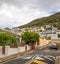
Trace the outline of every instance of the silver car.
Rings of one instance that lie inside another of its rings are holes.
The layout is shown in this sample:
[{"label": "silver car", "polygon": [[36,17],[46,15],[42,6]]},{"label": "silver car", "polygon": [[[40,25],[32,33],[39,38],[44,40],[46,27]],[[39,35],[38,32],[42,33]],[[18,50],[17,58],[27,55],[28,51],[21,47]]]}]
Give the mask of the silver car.
[{"label": "silver car", "polygon": [[52,43],[50,46],[50,49],[57,49],[57,47],[56,43]]}]

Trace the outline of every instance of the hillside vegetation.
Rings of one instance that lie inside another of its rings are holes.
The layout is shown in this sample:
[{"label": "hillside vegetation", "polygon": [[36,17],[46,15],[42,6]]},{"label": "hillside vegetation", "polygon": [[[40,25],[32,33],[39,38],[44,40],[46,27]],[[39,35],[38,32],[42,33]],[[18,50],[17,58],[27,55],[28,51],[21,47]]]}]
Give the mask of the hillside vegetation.
[{"label": "hillside vegetation", "polygon": [[39,27],[47,25],[47,24],[58,28],[59,30],[60,28],[60,12],[57,13],[50,16],[41,18],[34,20],[31,22],[25,25],[19,26],[19,28],[23,28],[27,27],[38,26]]}]

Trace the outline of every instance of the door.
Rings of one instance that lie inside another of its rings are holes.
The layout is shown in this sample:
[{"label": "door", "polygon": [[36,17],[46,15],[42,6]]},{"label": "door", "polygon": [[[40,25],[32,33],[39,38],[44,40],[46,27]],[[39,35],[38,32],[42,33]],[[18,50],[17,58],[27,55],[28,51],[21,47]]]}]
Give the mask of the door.
[{"label": "door", "polygon": [[2,46],[2,54],[5,54],[5,46]]}]

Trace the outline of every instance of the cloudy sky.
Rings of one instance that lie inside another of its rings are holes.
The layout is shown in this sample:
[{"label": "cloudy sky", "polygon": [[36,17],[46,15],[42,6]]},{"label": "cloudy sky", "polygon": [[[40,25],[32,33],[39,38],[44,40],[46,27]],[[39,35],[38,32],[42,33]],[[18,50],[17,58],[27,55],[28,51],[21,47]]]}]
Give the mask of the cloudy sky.
[{"label": "cloudy sky", "polygon": [[19,26],[30,22],[31,21],[37,18],[42,18],[40,17],[48,16],[56,12],[60,11],[60,0],[0,0],[0,27],[11,27],[9,28]]}]

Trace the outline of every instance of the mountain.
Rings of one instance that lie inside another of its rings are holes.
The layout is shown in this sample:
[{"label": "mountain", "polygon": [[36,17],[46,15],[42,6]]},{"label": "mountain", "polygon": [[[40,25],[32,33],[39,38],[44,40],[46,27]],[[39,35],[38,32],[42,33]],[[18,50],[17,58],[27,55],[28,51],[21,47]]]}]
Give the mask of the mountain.
[{"label": "mountain", "polygon": [[38,26],[39,27],[47,25],[47,24],[58,28],[59,30],[60,28],[60,12],[59,12],[57,13],[56,13],[50,16],[41,18],[36,19],[27,24],[20,26],[18,27],[21,28],[30,27],[34,26]]}]

